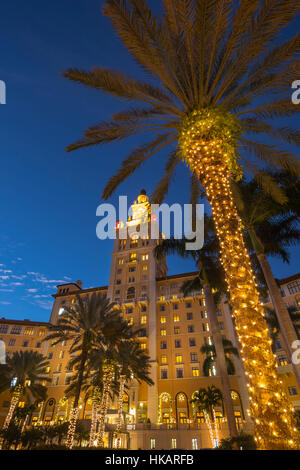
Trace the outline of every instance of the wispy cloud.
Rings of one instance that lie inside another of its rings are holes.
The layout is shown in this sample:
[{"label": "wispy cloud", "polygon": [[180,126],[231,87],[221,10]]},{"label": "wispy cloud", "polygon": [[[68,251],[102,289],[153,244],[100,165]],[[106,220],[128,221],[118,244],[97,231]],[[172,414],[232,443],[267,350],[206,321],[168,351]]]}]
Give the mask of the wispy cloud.
[{"label": "wispy cloud", "polygon": [[31,293],[35,293],[39,290],[34,288],[30,288],[26,290],[28,291],[27,292]]}]

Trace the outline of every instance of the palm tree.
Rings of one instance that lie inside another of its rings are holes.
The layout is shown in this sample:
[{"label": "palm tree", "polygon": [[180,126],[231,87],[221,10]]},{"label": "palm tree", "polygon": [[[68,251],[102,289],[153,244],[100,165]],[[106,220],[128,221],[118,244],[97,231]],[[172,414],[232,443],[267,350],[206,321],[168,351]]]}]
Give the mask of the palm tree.
[{"label": "palm tree", "polygon": [[153,382],[149,375],[150,363],[150,357],[141,349],[140,344],[136,341],[121,342],[118,348],[118,362],[119,366],[118,368],[119,382],[118,417],[118,422],[116,430],[116,433],[120,432],[122,425],[122,416],[123,404],[125,385],[127,380],[136,379],[139,383],[144,382],[149,385],[153,385]]},{"label": "palm tree", "polygon": [[[213,447],[218,446],[219,437],[214,408],[222,403],[223,396],[220,390],[213,385],[206,389],[202,388],[195,392],[191,401],[198,409],[198,410],[203,412],[206,422],[208,426],[211,439]],[[211,420],[213,422],[215,430],[215,440],[218,442],[215,446],[214,436],[211,424]]]},{"label": "palm tree", "polygon": [[[300,110],[290,100],[290,84],[299,71],[299,63],[296,59],[299,49],[299,34],[284,40],[278,38],[281,31],[299,12],[299,4],[293,0],[241,0],[238,5],[232,0],[163,0],[163,19],[155,17],[145,0],[106,0],[102,11],[110,19],[122,42],[137,62],[154,80],[146,82],[106,68],[97,67],[88,72],[69,68],[64,74],[66,78],[132,103],[132,108],[114,114],[112,119],[93,126],[84,132],[84,138],[67,147],[68,151],[90,146],[118,141],[140,132],[149,132],[152,140],[134,150],[123,162],[120,171],[107,183],[102,196],[107,199],[119,185],[156,152],[170,147],[165,174],[158,184],[152,198],[153,202],[160,202],[166,193],[175,168],[182,159],[192,172],[194,188],[201,182],[211,206],[220,246],[221,261],[225,271],[237,331],[242,347],[241,353],[249,380],[251,398],[256,405],[251,407],[251,414],[255,420],[255,432],[260,448],[294,448],[299,439],[294,429],[293,412],[276,372],[276,365],[271,349],[265,320],[249,258],[243,238],[241,223],[235,206],[231,189],[231,179],[240,177],[243,170],[252,172],[265,190],[284,198],[273,179],[265,174],[264,167],[288,168],[292,172],[299,174],[299,164],[290,152],[281,148],[281,142],[299,144],[299,132],[290,128],[274,128],[268,119],[296,114]],[[260,393],[263,382],[276,410],[288,410],[275,412],[270,420],[267,396]],[[279,144],[268,145],[253,139],[248,133],[261,133]],[[260,369],[260,377],[256,373],[256,368]],[[136,106],[136,102],[142,103],[143,107]],[[256,100],[262,96],[262,103]]]},{"label": "palm tree", "polygon": [[205,302],[211,327],[213,341],[216,352],[219,373],[221,380],[222,387],[229,431],[231,437],[236,437],[238,434],[231,395],[230,383],[227,372],[226,359],[224,352],[221,333],[217,317],[216,306],[213,291],[214,288],[218,288],[219,292],[225,289],[223,278],[223,271],[218,261],[216,256],[218,245],[212,225],[212,221],[209,217],[205,217],[205,225],[204,244],[201,250],[185,250],[186,240],[167,239],[162,241],[154,250],[154,254],[157,259],[162,259],[166,254],[176,253],[185,258],[192,257],[195,262],[199,272],[198,277],[183,284],[182,289],[185,295],[203,288],[205,298]]},{"label": "palm tree", "polygon": [[[216,361],[217,355],[215,346],[212,344],[205,344],[200,348],[201,353],[206,355],[203,365],[203,371],[204,375],[208,377],[212,368]],[[233,362],[229,354],[236,355],[234,356],[239,357],[237,348],[235,348],[230,340],[223,338],[222,340],[225,359],[227,367],[227,375],[235,375],[235,367]]]},{"label": "palm tree", "polygon": [[34,351],[17,351],[8,359],[6,364],[0,364],[0,393],[10,389],[12,397],[8,413],[3,424],[3,429],[8,428],[17,406],[23,396],[33,397],[39,400],[45,400],[47,393],[47,388],[42,384],[45,382],[49,382],[50,380],[47,376],[47,371],[46,369],[49,363],[44,356]]},{"label": "palm tree", "polygon": [[77,370],[76,385],[74,393],[74,401],[71,413],[66,444],[70,450],[73,445],[74,437],[79,411],[79,400],[84,378],[85,371],[91,351],[96,347],[106,349],[108,344],[117,343],[121,340],[128,328],[126,322],[122,321],[119,310],[107,299],[96,294],[83,298],[80,296],[76,296],[76,304],[66,306],[56,325],[50,325],[50,333],[44,340],[52,340],[54,345],[66,341],[71,341],[70,353],[76,355],[69,362],[70,366],[76,366]]},{"label": "palm tree", "polygon": [[[251,251],[255,253],[265,279],[272,302],[274,306],[287,353],[290,363],[292,355],[292,344],[298,338],[290,316],[281,295],[280,289],[275,279],[270,265],[266,256],[275,256],[280,258],[285,262],[289,262],[288,248],[300,242],[300,231],[298,227],[299,217],[292,213],[288,202],[283,205],[279,204],[263,191],[256,181],[253,180],[248,182],[244,180],[234,184],[234,192],[238,210],[241,217]],[[294,371],[297,381],[300,387],[300,365],[293,364]]]}]

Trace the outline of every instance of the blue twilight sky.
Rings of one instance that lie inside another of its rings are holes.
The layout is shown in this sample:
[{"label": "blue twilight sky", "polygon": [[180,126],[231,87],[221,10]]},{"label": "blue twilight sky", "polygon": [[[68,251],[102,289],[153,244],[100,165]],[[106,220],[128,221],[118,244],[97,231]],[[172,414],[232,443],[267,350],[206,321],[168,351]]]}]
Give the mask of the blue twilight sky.
[{"label": "blue twilight sky", "polygon": [[[83,129],[108,117],[121,107],[118,101],[68,81],[60,76],[60,72],[71,66],[88,69],[97,65],[121,69],[133,75],[142,76],[141,72],[133,62],[113,32],[108,21],[100,12],[101,0],[53,0],[49,2],[12,0],[1,5],[0,31],[0,79],[5,81],[7,88],[7,105],[0,105],[1,182],[0,187],[1,210],[0,215],[0,317],[48,321],[55,285],[72,280],[82,279],[84,287],[104,285],[108,282],[112,241],[101,241],[96,238],[96,211],[105,182],[119,167],[120,162],[134,145],[144,141],[143,137],[133,137],[119,144],[82,150],[69,154],[64,151],[65,146],[80,137]],[[119,194],[127,195],[131,202],[143,187],[151,193],[164,165],[164,154],[159,154],[122,185]],[[188,173],[182,164],[166,202],[188,202]],[[275,259],[272,263],[276,277],[284,277],[298,272],[299,247],[292,250],[291,265],[284,265]],[[169,257],[169,274],[193,270],[193,264],[175,257]],[[161,1],[151,0],[150,4],[157,10]],[[109,202],[117,202],[117,194]]]}]

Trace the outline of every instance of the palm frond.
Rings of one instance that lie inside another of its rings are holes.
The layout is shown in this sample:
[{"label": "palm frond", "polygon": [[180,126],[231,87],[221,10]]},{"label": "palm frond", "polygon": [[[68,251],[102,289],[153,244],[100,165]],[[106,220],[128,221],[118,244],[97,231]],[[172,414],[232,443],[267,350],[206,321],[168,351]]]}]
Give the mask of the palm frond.
[{"label": "palm frond", "polygon": [[112,195],[112,194],[121,183],[126,179],[138,168],[150,157],[155,153],[164,148],[175,140],[171,133],[166,134],[161,134],[153,141],[145,145],[143,145],[134,150],[129,156],[129,157],[122,162],[122,166],[118,173],[111,178],[106,185],[103,191],[102,197],[105,199]]}]

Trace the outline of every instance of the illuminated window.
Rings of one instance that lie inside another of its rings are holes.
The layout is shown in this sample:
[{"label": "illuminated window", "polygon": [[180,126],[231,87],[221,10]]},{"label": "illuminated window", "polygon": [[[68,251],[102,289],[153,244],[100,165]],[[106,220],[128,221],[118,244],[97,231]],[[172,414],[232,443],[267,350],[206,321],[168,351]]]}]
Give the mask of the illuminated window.
[{"label": "illuminated window", "polygon": [[183,358],[181,354],[176,354],[176,363],[182,363],[183,362]]},{"label": "illuminated window", "polygon": [[137,258],[137,254],[135,253],[131,253],[129,257],[129,262],[136,262]]},{"label": "illuminated window", "polygon": [[124,263],[124,259],[123,258],[119,258],[118,260],[118,264],[121,265],[125,264]]},{"label": "illuminated window", "polygon": [[31,385],[31,381],[28,379],[26,380],[25,381],[25,386],[29,387]]},{"label": "illuminated window", "polygon": [[147,271],[148,270],[148,266],[147,265],[143,265],[142,269],[143,271]]},{"label": "illuminated window", "polygon": [[130,317],[128,320],[128,325],[133,325],[133,317]]},{"label": "illuminated window", "polygon": [[51,368],[49,367],[51,366],[47,366],[45,370],[46,373],[50,373]]},{"label": "illuminated window", "polygon": [[151,438],[150,441],[150,449],[155,449],[156,444],[156,440],[153,438]]},{"label": "illuminated window", "polygon": [[45,330],[39,330],[38,336],[39,334],[40,338],[41,336],[45,336]]},{"label": "illuminated window", "polygon": [[167,364],[167,356],[166,355],[162,355],[161,358],[161,363],[163,364]]},{"label": "illuminated window", "polygon": [[143,350],[147,349],[146,348],[146,343],[140,343],[140,348]]},{"label": "illuminated window", "polygon": [[194,450],[198,450],[198,442],[197,438],[193,438],[192,441],[192,449]]},{"label": "illuminated window", "polygon": [[64,311],[64,308],[60,308],[58,312],[58,315],[62,315]]},{"label": "illuminated window", "polygon": [[160,319],[160,323],[162,324],[166,323],[166,317],[165,316],[161,316]]},{"label": "illuminated window", "polygon": [[177,442],[176,438],[172,438],[171,441],[171,447],[172,449],[176,449],[177,447]]},{"label": "illuminated window", "polygon": [[19,402],[18,407],[23,408],[24,408],[25,404],[25,402]]},{"label": "illuminated window", "polygon": [[180,320],[179,319],[179,315],[174,315],[173,320],[175,322],[179,322]]},{"label": "illuminated window", "polygon": [[143,315],[142,317],[141,315],[141,324],[143,324],[147,323],[147,315]]},{"label": "illuminated window", "polygon": [[192,374],[194,377],[198,377],[199,375],[199,369],[197,368],[192,368]]},{"label": "illuminated window", "polygon": [[213,365],[211,369],[209,369],[209,376],[216,376],[216,369],[214,365]]},{"label": "illuminated window", "polygon": [[147,253],[146,255],[142,255],[142,260],[144,261],[148,260],[149,256]]},{"label": "illuminated window", "polygon": [[24,330],[24,335],[28,335],[32,336],[33,335],[35,330],[33,329],[35,328],[26,327]]},{"label": "illuminated window", "polygon": [[179,334],[180,332],[180,327],[176,326],[175,328],[174,326],[174,334]]},{"label": "illuminated window", "polygon": [[161,336],[166,336],[166,329],[161,329]]}]

